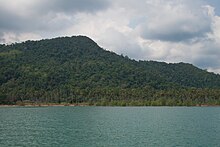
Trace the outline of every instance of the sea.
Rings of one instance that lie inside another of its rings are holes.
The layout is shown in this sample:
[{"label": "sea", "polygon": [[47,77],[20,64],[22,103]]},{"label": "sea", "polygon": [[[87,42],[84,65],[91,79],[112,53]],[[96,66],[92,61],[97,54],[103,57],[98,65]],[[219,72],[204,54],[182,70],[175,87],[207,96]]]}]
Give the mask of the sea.
[{"label": "sea", "polygon": [[0,107],[0,147],[183,147],[220,147],[220,107],[107,107],[85,106],[61,106],[39,107],[23,107]]}]

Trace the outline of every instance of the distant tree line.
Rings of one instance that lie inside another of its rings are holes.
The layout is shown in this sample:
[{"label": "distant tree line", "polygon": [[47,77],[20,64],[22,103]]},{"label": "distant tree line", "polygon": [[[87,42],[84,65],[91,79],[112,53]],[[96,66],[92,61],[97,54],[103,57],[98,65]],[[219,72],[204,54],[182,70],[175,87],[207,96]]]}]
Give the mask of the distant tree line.
[{"label": "distant tree line", "polygon": [[220,105],[220,89],[197,89],[193,88],[181,89],[172,89],[162,90],[154,89],[150,87],[136,88],[107,88],[83,89],[70,89],[66,88],[60,89],[55,89],[51,91],[47,91],[42,89],[38,90],[34,90],[34,88],[29,88],[25,89],[21,88],[19,89],[14,89],[5,93],[7,93],[7,95],[2,94],[0,97],[0,104],[16,104],[17,101],[24,102],[30,102],[35,103],[33,102],[44,103],[67,103],[74,104],[85,103],[93,105],[135,105],[158,106],[188,106],[209,104],[210,105]]}]

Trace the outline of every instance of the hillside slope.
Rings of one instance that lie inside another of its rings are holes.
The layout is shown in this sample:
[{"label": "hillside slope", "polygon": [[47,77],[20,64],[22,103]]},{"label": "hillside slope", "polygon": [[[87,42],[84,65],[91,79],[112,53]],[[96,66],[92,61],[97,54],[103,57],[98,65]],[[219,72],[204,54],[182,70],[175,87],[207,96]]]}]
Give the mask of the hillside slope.
[{"label": "hillside slope", "polygon": [[[8,102],[12,103],[23,100],[46,102],[78,102],[97,101],[132,100],[154,100],[166,96],[166,98],[175,98],[179,96],[173,94],[180,91],[180,96],[184,93],[180,90],[185,90],[187,95],[193,95],[190,91],[206,89],[206,93],[213,90],[216,95],[211,97],[215,99],[219,93],[220,83],[220,76],[200,69],[190,64],[181,63],[175,64],[169,64],[161,62],[147,61],[136,61],[102,49],[93,41],[90,38],[82,36],[74,36],[72,37],[66,37],[36,41],[26,41],[26,42],[0,46],[0,61],[1,65],[0,70],[0,96],[2,103]],[[209,100],[211,96],[207,94],[202,98]],[[165,93],[171,93],[169,97]]]}]

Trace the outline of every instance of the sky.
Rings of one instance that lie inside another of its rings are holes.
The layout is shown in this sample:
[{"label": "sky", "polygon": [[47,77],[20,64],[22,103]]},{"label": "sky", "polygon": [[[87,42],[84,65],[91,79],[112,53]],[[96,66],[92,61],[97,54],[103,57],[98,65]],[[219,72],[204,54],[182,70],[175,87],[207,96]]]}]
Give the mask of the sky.
[{"label": "sky", "polygon": [[133,59],[140,60],[150,60],[161,61],[169,63],[173,63],[184,62],[193,64],[198,67],[207,70],[211,72],[220,73],[220,0],[0,0],[0,43],[8,44],[28,40],[35,40],[67,36],[83,35],[89,37],[99,44],[103,48],[121,54],[126,55]]}]

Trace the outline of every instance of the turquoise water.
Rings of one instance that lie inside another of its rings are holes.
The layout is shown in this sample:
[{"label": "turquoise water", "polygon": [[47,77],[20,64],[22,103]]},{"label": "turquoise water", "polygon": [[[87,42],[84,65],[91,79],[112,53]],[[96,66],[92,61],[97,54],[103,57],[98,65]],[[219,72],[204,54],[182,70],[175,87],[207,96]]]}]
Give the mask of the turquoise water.
[{"label": "turquoise water", "polygon": [[16,146],[37,147],[54,147],[58,146],[69,147],[78,147],[76,146],[85,147],[109,147],[113,146],[132,147],[159,146],[163,147],[180,146],[220,146],[220,107],[6,107],[8,108],[0,107],[0,147]]}]

